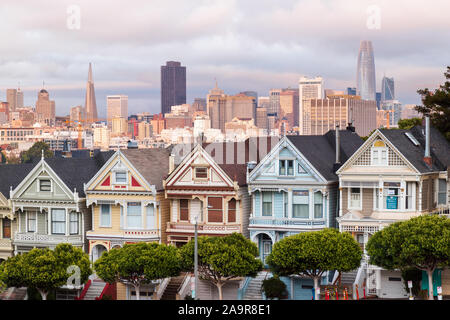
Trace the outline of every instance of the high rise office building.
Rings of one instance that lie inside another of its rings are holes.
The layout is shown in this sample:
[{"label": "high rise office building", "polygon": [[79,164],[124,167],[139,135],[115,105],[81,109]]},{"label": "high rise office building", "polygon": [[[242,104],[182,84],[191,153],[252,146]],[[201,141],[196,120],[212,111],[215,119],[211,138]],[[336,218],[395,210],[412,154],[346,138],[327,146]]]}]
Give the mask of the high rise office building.
[{"label": "high rise office building", "polygon": [[383,102],[389,100],[395,100],[395,99],[394,78],[389,78],[384,76],[382,79],[381,90],[382,88],[381,95],[381,102]]},{"label": "high rise office building", "polygon": [[23,108],[24,104],[24,95],[23,91],[19,88],[17,89],[16,102],[16,109],[19,108]]},{"label": "high rise office building", "polygon": [[92,68],[91,63],[89,63],[88,78],[86,89],[85,106],[84,108],[85,110],[86,121],[88,125],[89,124],[97,121],[98,116],[96,102],[94,86],[93,78],[92,73]]},{"label": "high rise office building", "polygon": [[299,107],[298,109],[299,101],[299,89],[284,89],[280,94],[280,111],[279,118],[281,119],[285,118],[288,123],[290,128],[295,127],[293,126],[298,126],[298,117]]},{"label": "high rise office building", "polygon": [[357,66],[357,75],[356,79],[357,87],[357,92],[363,100],[376,100],[376,92],[375,71],[374,56],[373,49],[371,41],[361,41],[360,46],[358,57]]},{"label": "high rise office building", "polygon": [[347,93],[347,95],[356,96],[357,94],[357,89],[353,87],[347,87],[346,91]]},{"label": "high rise office building", "polygon": [[118,117],[122,118],[127,119],[128,115],[128,96],[124,95],[109,95],[111,96],[107,96],[107,119],[108,125],[110,125],[112,121],[113,118],[117,118]]},{"label": "high rise office building", "polygon": [[299,107],[298,118],[299,116],[298,124],[300,128],[300,132],[304,131],[302,128],[304,124],[303,123],[304,118],[303,113],[304,113],[303,108],[304,102],[309,99],[323,99],[323,78],[321,77],[310,78],[304,77],[299,78]]},{"label": "high rise office building", "polygon": [[267,110],[268,113],[275,114],[278,116],[279,116],[280,112],[280,95],[282,91],[282,89],[271,89],[269,92],[269,106]]},{"label": "high rise office building", "polygon": [[181,66],[181,62],[172,61],[168,61],[165,66],[161,66],[161,111],[163,114],[171,112],[171,106],[185,104],[186,102],[186,66]]},{"label": "high rise office building", "polygon": [[382,100],[382,93],[380,92],[376,92],[376,101],[377,109],[380,109],[380,107]]},{"label": "high rise office building", "polygon": [[9,112],[13,112],[16,110],[17,104],[17,89],[7,89],[6,91],[6,95],[7,101],[9,105]]},{"label": "high rise office building", "polygon": [[38,99],[36,102],[36,110],[37,122],[45,124],[52,127],[55,123],[55,101],[49,99],[49,95],[48,90],[42,89],[38,93]]}]

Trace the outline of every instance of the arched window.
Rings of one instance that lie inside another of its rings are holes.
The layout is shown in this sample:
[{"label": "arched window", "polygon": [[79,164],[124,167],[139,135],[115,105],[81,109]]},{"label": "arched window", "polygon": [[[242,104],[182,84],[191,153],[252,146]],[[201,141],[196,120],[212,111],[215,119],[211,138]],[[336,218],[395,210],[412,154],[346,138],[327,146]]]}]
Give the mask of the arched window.
[{"label": "arched window", "polygon": [[228,203],[228,222],[236,222],[236,205],[237,203],[235,199],[233,197]]}]

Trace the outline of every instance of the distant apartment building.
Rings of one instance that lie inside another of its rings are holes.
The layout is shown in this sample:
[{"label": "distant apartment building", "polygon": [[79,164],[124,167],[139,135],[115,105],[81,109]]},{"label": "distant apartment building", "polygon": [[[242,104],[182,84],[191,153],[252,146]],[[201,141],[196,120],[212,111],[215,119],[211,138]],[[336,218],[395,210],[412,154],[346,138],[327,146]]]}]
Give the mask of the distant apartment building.
[{"label": "distant apartment building", "polygon": [[111,132],[106,125],[102,124],[95,124],[93,127],[93,137],[94,147],[98,147],[102,149],[103,150],[108,150],[109,148],[111,136]]},{"label": "distant apartment building", "polygon": [[73,125],[76,123],[80,123],[83,124],[83,122],[85,119],[85,109],[80,105],[78,106],[72,107],[70,110],[70,124]]},{"label": "distant apartment building", "polygon": [[277,117],[280,113],[280,95],[282,91],[282,89],[271,89],[269,92],[269,102],[268,111],[266,112],[270,113],[277,114]]},{"label": "distant apartment building", "polygon": [[247,96],[243,94],[239,94],[232,96],[221,94],[223,95],[209,95],[208,102],[208,111],[211,121],[211,128],[219,129],[223,132],[225,129],[225,123],[231,121],[234,117],[243,118],[256,118],[256,98],[251,96]]},{"label": "distant apartment building", "polygon": [[338,124],[341,128],[345,128],[348,124],[352,122],[357,134],[361,136],[367,136],[372,130],[376,129],[376,101],[363,100],[356,98],[333,98],[331,99],[313,99],[303,100],[303,112],[301,115],[301,119],[300,135],[322,135],[329,131],[334,129]]},{"label": "distant apartment building", "polygon": [[419,112],[415,110],[416,105],[412,104],[407,104],[402,106],[401,115],[401,119],[402,119],[421,118],[423,115],[419,113]]},{"label": "distant apartment building", "polygon": [[265,129],[267,130],[268,128],[267,109],[266,107],[260,107],[256,108],[256,123],[255,123],[258,128]]},{"label": "distant apartment building", "polygon": [[119,136],[126,135],[128,131],[128,122],[126,118],[120,117],[115,117],[113,118],[112,119],[112,128],[111,132],[112,136]]},{"label": "distant apartment building", "polygon": [[186,103],[186,66],[181,66],[181,62],[172,61],[168,61],[165,66],[161,66],[161,113],[165,114],[170,112],[170,106],[178,105]]},{"label": "distant apartment building", "polygon": [[33,127],[8,127],[0,127],[0,144],[7,144],[24,142],[35,141],[35,135],[39,134],[40,130],[36,129]]},{"label": "distant apartment building", "polygon": [[195,98],[194,101],[191,106],[190,110],[192,113],[200,111],[206,111],[207,102],[205,98]]},{"label": "distant apartment building", "polygon": [[55,126],[55,101],[50,100],[48,91],[42,88],[38,93],[38,98],[36,102],[36,109],[37,122],[50,126]]},{"label": "distant apartment building", "polygon": [[280,111],[279,118],[281,119],[285,118],[287,121],[290,127],[298,126],[299,99],[299,89],[284,89],[280,94]]},{"label": "distant apartment building", "polygon": [[162,130],[166,129],[165,128],[165,120],[162,114],[155,114],[150,122],[153,131],[153,135],[157,135],[161,134]]},{"label": "distant apartment building", "polygon": [[7,101],[9,105],[9,112],[13,112],[16,110],[17,104],[17,89],[6,89],[6,95]]},{"label": "distant apartment building", "polygon": [[7,102],[0,102],[0,125],[7,123],[9,120],[9,103]]},{"label": "distant apartment building", "polygon": [[139,122],[138,125],[138,140],[143,140],[147,138],[151,138],[152,136],[152,128],[150,123],[146,122]]},{"label": "distant apartment building", "polygon": [[108,125],[111,125],[112,119],[118,117],[124,118],[127,119],[128,115],[128,96],[124,95],[109,95],[111,96],[107,96],[107,117]]},{"label": "distant apartment building", "polygon": [[[321,77],[310,78],[304,77],[299,78],[299,120],[298,124],[300,128],[300,132],[306,131],[303,128],[303,121],[304,117],[302,116],[304,113],[303,109],[305,100],[310,99],[323,99],[323,78]],[[320,133],[323,134],[325,133]]]},{"label": "distant apartment building", "polygon": [[387,100],[382,102],[381,106],[381,110],[390,111],[390,119],[389,117],[390,122],[390,126],[396,126],[401,118],[402,105],[400,101],[396,100]]}]

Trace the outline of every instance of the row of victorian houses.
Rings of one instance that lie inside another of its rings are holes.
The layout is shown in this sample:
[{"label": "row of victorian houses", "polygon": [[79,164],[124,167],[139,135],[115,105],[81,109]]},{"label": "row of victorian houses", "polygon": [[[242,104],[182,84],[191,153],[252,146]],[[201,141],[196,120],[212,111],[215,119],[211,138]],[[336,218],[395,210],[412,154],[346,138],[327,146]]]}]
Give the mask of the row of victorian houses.
[{"label": "row of victorian houses", "polygon": [[[365,142],[350,127],[345,130],[333,130],[321,136],[290,136],[249,139],[241,143],[198,143],[194,145],[176,145],[163,149],[129,149],[105,152],[92,152],[86,156],[42,158],[34,163],[0,166],[0,261],[35,248],[54,248],[58,243],[67,242],[83,249],[94,262],[104,251],[141,241],[167,243],[180,247],[194,237],[194,222],[198,225],[198,235],[221,236],[238,231],[257,244],[262,262],[270,253],[274,243],[289,235],[332,227],[352,234],[363,249],[371,235],[391,223],[424,214],[448,214],[450,181],[449,177],[450,145],[435,128],[417,126],[409,130],[375,130]],[[359,269],[339,277],[353,287],[383,298],[407,297],[399,271],[389,271],[369,264],[366,255]],[[294,276],[281,278],[287,285],[290,299],[311,299],[312,280]],[[240,279],[224,287],[224,297],[230,299],[243,298],[253,279]],[[160,298],[172,280],[166,279],[162,282],[143,286],[140,298]],[[450,271],[437,270],[434,285],[442,285],[445,294],[450,294]],[[117,299],[134,299],[135,291],[124,285],[117,285]],[[199,296],[204,299],[214,299],[217,295],[214,288],[202,281]],[[189,276],[176,282],[181,297],[189,291]],[[335,282],[338,275],[329,273],[323,278],[322,285]]]}]

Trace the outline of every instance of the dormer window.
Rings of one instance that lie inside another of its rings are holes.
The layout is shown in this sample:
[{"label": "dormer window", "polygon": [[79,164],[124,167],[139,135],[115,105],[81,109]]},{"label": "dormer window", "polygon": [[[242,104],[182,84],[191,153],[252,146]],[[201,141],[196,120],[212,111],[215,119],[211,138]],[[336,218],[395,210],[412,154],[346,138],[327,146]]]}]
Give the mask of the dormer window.
[{"label": "dormer window", "polygon": [[127,172],[125,171],[119,171],[115,172],[115,182],[121,184],[126,184],[127,182]]},{"label": "dormer window", "polygon": [[280,160],[279,163],[279,175],[286,175],[290,176],[294,175],[294,160]]},{"label": "dormer window", "polygon": [[194,171],[195,173],[195,178],[198,179],[207,179],[208,177],[208,168],[206,167],[195,167]]},{"label": "dormer window", "polygon": [[388,149],[384,142],[380,140],[378,140],[374,142],[371,152],[372,154],[371,160],[371,164],[375,166],[384,166],[388,165],[388,156],[387,158]]},{"label": "dormer window", "polygon": [[42,191],[50,192],[51,190],[51,180],[46,180],[43,179],[39,180],[39,190]]}]

